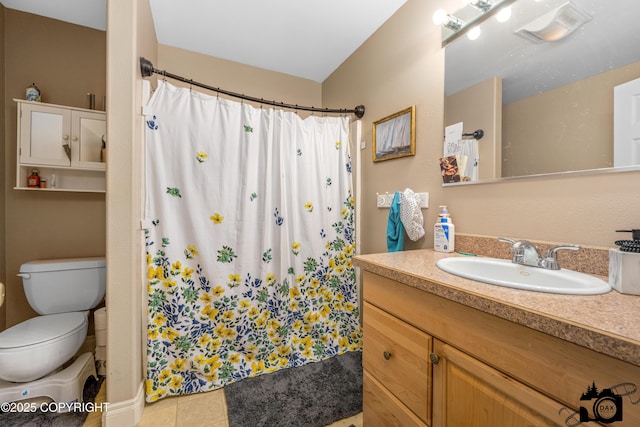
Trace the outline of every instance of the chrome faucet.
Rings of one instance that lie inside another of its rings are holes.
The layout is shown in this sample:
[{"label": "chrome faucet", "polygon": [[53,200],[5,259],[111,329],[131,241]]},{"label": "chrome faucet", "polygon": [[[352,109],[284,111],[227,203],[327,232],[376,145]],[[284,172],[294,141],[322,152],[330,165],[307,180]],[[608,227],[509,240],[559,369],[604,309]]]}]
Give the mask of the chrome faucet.
[{"label": "chrome faucet", "polygon": [[557,252],[560,250],[577,250],[581,247],[577,245],[561,245],[550,248],[543,259],[539,251],[534,244],[526,240],[516,240],[500,237],[498,241],[512,244],[510,250],[513,251],[512,262],[517,264],[553,270],[559,270],[560,266],[557,259]]}]

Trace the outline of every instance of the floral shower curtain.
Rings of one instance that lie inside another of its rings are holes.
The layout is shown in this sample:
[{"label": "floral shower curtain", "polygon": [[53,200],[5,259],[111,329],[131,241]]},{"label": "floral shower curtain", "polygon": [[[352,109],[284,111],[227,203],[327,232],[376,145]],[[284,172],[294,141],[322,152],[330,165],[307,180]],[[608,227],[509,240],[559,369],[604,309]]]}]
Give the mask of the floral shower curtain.
[{"label": "floral shower curtain", "polygon": [[148,320],[146,399],[151,402],[166,396],[213,390],[241,379],[317,361],[360,348],[361,337],[355,275],[351,260],[354,253],[353,206],[347,118],[311,116],[303,120],[296,113],[256,107],[178,88],[161,80],[146,109],[147,214]]}]

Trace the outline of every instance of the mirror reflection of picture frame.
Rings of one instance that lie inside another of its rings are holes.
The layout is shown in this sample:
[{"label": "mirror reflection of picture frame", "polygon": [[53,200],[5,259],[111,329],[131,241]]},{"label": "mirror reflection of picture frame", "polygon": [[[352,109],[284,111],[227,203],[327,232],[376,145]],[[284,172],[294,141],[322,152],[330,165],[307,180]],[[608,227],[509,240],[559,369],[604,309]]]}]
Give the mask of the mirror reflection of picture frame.
[{"label": "mirror reflection of picture frame", "polygon": [[372,150],[374,162],[415,155],[415,105],[377,121],[373,123],[373,146]]}]

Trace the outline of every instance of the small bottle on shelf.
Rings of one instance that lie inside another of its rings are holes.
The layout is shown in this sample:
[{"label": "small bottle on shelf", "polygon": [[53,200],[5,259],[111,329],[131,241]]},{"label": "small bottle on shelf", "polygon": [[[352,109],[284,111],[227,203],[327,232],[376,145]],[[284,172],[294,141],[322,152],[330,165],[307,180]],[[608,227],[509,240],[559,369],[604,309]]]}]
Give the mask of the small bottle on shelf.
[{"label": "small bottle on shelf", "polygon": [[38,172],[39,171],[35,169],[33,170],[32,170],[31,174],[28,178],[27,182],[27,186],[30,188],[39,188],[40,186],[40,178]]}]

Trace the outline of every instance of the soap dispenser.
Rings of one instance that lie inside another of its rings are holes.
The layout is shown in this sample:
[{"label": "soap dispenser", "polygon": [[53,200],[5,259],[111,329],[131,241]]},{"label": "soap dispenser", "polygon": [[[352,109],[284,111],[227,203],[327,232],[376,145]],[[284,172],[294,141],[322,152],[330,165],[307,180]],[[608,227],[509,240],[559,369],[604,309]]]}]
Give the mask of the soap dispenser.
[{"label": "soap dispenser", "polygon": [[434,250],[441,252],[453,252],[455,245],[455,227],[452,221],[446,205],[441,205],[437,221],[434,225]]}]

